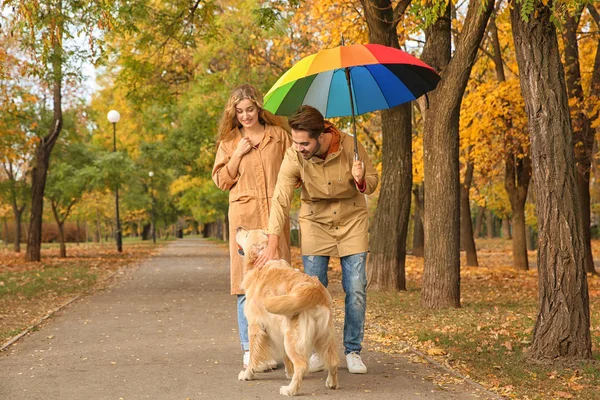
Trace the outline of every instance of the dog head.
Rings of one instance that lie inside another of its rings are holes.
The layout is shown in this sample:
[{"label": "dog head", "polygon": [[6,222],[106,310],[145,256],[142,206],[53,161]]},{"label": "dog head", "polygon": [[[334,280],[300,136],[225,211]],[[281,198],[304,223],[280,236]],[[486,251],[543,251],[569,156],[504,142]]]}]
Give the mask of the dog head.
[{"label": "dog head", "polygon": [[253,263],[256,259],[261,251],[267,247],[268,241],[268,236],[266,232],[262,230],[247,230],[242,227],[238,227],[236,231],[236,240],[238,247],[238,253],[243,256],[248,263]]}]

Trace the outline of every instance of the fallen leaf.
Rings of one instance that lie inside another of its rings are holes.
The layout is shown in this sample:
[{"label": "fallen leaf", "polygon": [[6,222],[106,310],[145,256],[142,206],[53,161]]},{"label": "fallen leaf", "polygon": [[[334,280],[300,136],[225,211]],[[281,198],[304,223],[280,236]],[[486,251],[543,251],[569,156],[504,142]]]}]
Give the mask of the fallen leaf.
[{"label": "fallen leaf", "polygon": [[428,355],[437,356],[445,355],[446,353],[447,352],[443,349],[434,347],[435,348],[429,348],[427,351]]},{"label": "fallen leaf", "polygon": [[567,392],[557,391],[559,392],[555,392],[554,395],[560,398],[564,398],[569,399],[574,397],[573,395]]}]

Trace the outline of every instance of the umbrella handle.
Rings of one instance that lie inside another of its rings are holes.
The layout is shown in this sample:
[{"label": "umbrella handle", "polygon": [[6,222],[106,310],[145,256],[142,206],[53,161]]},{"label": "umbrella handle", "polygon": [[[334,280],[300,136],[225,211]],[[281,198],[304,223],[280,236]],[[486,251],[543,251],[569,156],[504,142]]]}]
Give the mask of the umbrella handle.
[{"label": "umbrella handle", "polygon": [[351,80],[350,71],[349,67],[345,67],[345,74],[347,82],[349,93],[350,102],[352,117],[353,130],[354,140],[354,159],[359,161],[358,147],[358,143],[356,131],[356,125],[354,109],[352,89],[351,88]]}]

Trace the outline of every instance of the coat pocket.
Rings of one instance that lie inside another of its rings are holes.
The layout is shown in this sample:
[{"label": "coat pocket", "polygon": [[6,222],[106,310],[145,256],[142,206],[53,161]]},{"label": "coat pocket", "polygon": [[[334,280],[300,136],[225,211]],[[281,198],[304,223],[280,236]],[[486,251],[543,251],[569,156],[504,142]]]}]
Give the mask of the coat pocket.
[{"label": "coat pocket", "polygon": [[321,201],[302,202],[301,207],[299,214],[299,218],[301,218],[317,222],[331,222],[331,217],[327,211],[329,207],[330,203],[328,200],[319,200]]},{"label": "coat pocket", "polygon": [[229,195],[229,202],[232,203],[247,203],[256,198],[255,193],[253,190],[234,190],[236,191],[231,191]]}]

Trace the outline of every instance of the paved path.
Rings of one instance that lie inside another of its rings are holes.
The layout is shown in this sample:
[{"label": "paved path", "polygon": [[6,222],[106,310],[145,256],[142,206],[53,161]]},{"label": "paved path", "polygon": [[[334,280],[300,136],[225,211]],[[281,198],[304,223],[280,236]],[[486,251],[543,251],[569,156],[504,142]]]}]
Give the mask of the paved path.
[{"label": "paved path", "polygon": [[[208,399],[281,399],[279,387],[287,383],[283,368],[259,375],[251,382],[236,381],[241,367],[241,356],[236,329],[235,299],[229,293],[227,252],[223,247],[201,239],[183,239],[169,245],[157,256],[144,263],[111,288],[73,303],[55,315],[37,331],[24,337],[0,356],[0,400],[105,400],[126,400],[149,399],[163,400]],[[336,399],[452,399],[494,398],[475,387],[465,384],[441,388],[426,378],[440,372],[433,366],[410,362],[404,356],[392,356],[370,351],[367,342],[362,355],[369,369],[368,375],[352,375],[347,372],[343,359],[340,374],[340,389],[335,392],[324,387],[325,373],[308,374],[301,388],[300,397]]]}]

